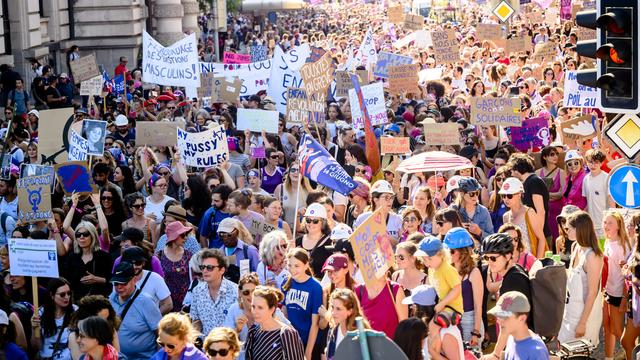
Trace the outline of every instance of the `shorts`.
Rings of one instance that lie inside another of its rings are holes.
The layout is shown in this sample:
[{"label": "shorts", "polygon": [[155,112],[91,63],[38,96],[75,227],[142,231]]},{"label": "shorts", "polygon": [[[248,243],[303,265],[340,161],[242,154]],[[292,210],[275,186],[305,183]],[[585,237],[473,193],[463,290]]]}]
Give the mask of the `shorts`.
[{"label": "shorts", "polygon": [[621,305],[622,297],[618,297],[612,296],[605,292],[605,297],[604,295],[605,302],[613,306],[618,307]]}]

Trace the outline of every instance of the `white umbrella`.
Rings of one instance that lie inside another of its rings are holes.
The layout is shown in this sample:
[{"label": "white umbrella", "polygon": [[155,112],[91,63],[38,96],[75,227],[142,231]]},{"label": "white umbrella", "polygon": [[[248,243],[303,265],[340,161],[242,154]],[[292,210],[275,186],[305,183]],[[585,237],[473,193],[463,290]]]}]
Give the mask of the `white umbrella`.
[{"label": "white umbrella", "polygon": [[441,151],[428,151],[411,157],[401,162],[396,170],[399,172],[410,173],[425,172],[448,171],[453,171],[473,167],[473,166],[469,159],[461,156]]}]

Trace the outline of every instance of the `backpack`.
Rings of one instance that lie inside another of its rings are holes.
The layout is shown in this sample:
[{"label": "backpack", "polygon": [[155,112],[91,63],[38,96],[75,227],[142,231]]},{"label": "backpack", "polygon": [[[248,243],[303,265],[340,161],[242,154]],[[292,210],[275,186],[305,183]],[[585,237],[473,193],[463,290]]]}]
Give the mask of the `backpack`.
[{"label": "backpack", "polygon": [[536,271],[529,274],[531,290],[534,330],[538,335],[550,338],[557,336],[561,327],[566,300],[567,284],[567,275],[565,266],[561,263],[555,264],[552,258],[539,259],[543,266]]},{"label": "backpack", "polygon": [[9,236],[6,236],[7,228],[7,223],[8,213],[4,212],[3,211],[0,215],[0,223],[2,230],[2,231],[5,235],[6,238],[9,238]]}]

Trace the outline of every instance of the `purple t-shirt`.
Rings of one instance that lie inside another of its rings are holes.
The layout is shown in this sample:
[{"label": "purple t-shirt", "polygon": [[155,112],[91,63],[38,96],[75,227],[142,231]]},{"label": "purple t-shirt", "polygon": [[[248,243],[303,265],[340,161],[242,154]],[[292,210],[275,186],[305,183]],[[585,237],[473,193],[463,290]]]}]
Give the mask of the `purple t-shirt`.
[{"label": "purple t-shirt", "polygon": [[261,176],[262,182],[261,187],[268,193],[273,195],[275,189],[278,185],[282,184],[284,176],[284,171],[282,167],[277,167],[273,175],[269,175],[264,167],[261,170]]}]

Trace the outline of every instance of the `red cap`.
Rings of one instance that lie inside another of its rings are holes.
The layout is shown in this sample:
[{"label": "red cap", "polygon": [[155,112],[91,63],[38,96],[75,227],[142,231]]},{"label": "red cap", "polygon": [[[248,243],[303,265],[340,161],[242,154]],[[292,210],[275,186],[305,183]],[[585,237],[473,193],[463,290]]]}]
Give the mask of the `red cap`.
[{"label": "red cap", "polygon": [[348,257],[341,253],[336,253],[327,258],[323,266],[322,271],[330,270],[335,271],[335,270],[344,269],[348,268]]}]

